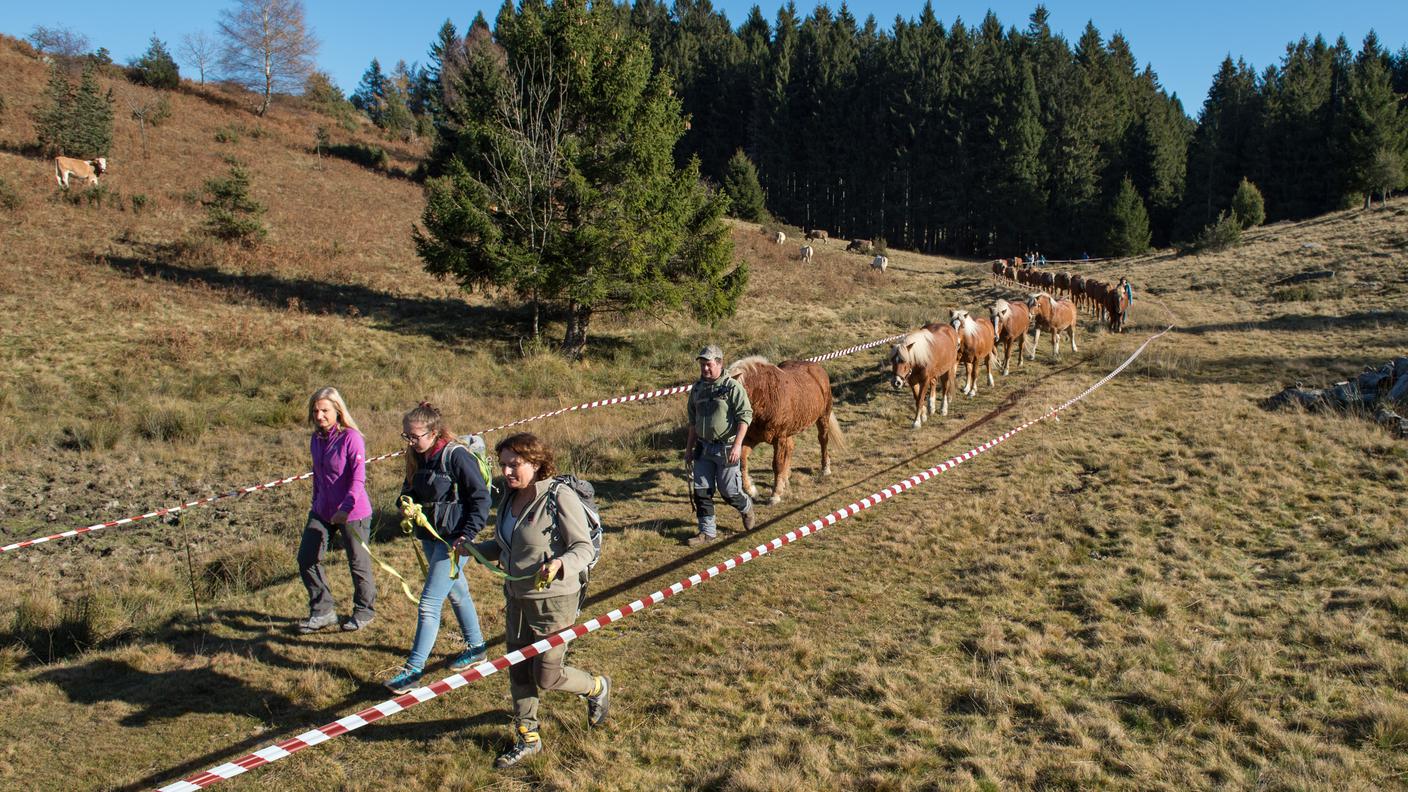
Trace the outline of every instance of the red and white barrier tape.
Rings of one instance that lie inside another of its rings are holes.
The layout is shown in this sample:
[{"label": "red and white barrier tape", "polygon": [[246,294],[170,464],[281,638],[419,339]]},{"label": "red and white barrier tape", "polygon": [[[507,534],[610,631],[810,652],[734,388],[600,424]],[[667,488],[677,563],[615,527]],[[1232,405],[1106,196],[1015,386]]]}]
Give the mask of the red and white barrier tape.
[{"label": "red and white barrier tape", "polygon": [[293,753],[324,742],[518,664],[649,607],[723,573],[817,532],[911,489],[999,445],[1017,434],[1073,405],[1110,381],[1133,362],[1155,340],[1170,331],[1171,326],[1147,339],[1119,366],[1082,392],[1059,406],[984,443],[761,545],[594,619],[574,626],[528,646],[340,719],[160,788],[156,792],[193,792],[287,757]]},{"label": "red and white barrier tape", "polygon": [[[310,471],[303,474],[240,488],[223,493],[155,510],[139,515],[95,524],[54,534],[0,546],[0,554],[52,541],[177,513],[219,501],[277,487],[310,478],[314,474]],[[572,412],[631,402],[636,402],[688,392],[689,384],[593,401],[519,419],[475,434],[489,434],[512,427]],[[814,363],[841,357],[903,338],[903,334],[873,341],[806,359]],[[405,450],[401,450],[366,459],[367,464],[401,456]]]}]

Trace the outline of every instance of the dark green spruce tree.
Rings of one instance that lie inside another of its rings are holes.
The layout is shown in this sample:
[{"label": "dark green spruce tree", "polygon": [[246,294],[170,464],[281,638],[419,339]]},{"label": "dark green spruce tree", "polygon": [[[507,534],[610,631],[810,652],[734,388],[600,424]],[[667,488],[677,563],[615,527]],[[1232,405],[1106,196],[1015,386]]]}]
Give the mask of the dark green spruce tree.
[{"label": "dark green spruce tree", "polygon": [[673,152],[686,129],[669,77],[654,69],[645,37],[632,32],[609,3],[587,7],[572,0],[504,5],[492,37],[469,38],[465,59],[445,63],[447,114],[456,119],[441,176],[426,182],[427,204],[413,239],[429,273],[456,279],[465,289],[495,286],[561,315],[566,320],[562,346],[567,355],[581,356],[596,314],[686,307],[705,322],[732,314],[748,278],[746,266],[734,262],[728,227],[721,221],[728,199],[702,185],[697,159],[677,168]]},{"label": "dark green spruce tree", "polygon": [[758,180],[756,168],[740,148],[729,161],[726,167],[722,181],[723,192],[730,199],[730,214],[735,217],[752,222],[762,223],[767,221],[768,217],[763,190]]},{"label": "dark green spruce tree", "polygon": [[1106,253],[1111,256],[1122,257],[1142,254],[1149,249],[1151,237],[1148,215],[1144,203],[1131,180],[1127,176],[1122,181],[1109,210],[1108,230],[1105,242]]}]

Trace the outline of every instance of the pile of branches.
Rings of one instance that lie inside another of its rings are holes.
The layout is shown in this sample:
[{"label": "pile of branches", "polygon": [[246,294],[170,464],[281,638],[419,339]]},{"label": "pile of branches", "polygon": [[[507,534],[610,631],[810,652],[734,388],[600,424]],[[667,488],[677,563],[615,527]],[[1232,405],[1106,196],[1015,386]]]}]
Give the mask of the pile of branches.
[{"label": "pile of branches", "polygon": [[1385,426],[1399,438],[1408,437],[1408,421],[1395,410],[1402,409],[1408,412],[1408,357],[1399,357],[1377,368],[1369,368],[1352,380],[1338,382],[1327,388],[1305,388],[1299,384],[1287,387],[1267,400],[1267,408],[1276,409],[1293,405],[1310,411],[1327,410],[1345,411],[1358,410],[1372,414],[1375,421]]}]

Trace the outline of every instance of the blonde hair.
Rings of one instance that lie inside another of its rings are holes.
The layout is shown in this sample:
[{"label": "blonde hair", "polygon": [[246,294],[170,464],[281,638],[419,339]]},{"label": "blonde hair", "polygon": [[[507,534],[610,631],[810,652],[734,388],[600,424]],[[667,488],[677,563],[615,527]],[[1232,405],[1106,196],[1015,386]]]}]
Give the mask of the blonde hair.
[{"label": "blonde hair", "polygon": [[344,428],[356,429],[360,431],[339,391],[333,387],[324,387],[315,391],[309,399],[307,406],[307,422],[316,429],[314,418],[315,406],[318,401],[326,400],[333,404],[339,425]]},{"label": "blonde hair", "polygon": [[[403,426],[410,423],[422,423],[427,431],[436,435],[437,440],[454,441],[456,437],[446,424],[439,409],[427,401],[423,401],[403,416]],[[413,450],[408,449],[406,453],[406,480],[410,481],[416,470],[421,456]]]}]

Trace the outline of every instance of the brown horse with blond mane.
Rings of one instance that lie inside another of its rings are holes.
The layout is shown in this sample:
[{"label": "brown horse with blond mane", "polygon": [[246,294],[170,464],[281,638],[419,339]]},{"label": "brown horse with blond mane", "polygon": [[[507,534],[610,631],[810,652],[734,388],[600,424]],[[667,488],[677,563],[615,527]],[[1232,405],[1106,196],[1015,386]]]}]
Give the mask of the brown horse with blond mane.
[{"label": "brown horse with blond mane", "polygon": [[[947,325],[931,324],[912,332],[892,347],[889,360],[892,368],[892,387],[897,391],[909,385],[915,400],[914,429],[919,429],[927,417],[935,413],[935,389],[942,389],[942,415],[947,415],[951,393],[957,376],[957,337]],[[928,404],[926,412],[925,405],[926,396]]]},{"label": "brown horse with blond mane", "polygon": [[787,491],[795,435],[812,425],[816,425],[821,454],[821,476],[830,475],[830,444],[845,445],[839,426],[833,412],[833,398],[828,375],[822,365],[804,361],[785,361],[779,367],[759,355],[736,360],[728,369],[728,375],[741,383],[748,395],[753,411],[753,419],[748,428],[742,449],[741,470],[743,487],[752,497],[757,498],[757,490],[748,473],[748,460],[753,448],[761,443],[770,443],[774,448],[772,467],[774,474],[774,491],[768,503],[775,504],[782,500]]},{"label": "brown horse with blond mane", "polygon": [[1002,373],[1005,377],[1010,372],[1010,361],[1013,343],[1017,342],[1018,350],[1019,368],[1026,356],[1027,337],[1026,332],[1030,324],[1030,316],[1027,306],[1023,303],[1011,303],[999,298],[990,308],[990,315],[997,343],[1003,344],[1004,352]]},{"label": "brown horse with blond mane", "polygon": [[966,367],[966,375],[962,392],[971,398],[977,394],[978,368],[980,364],[986,367],[989,388],[995,384],[992,372],[992,364],[995,357],[995,338],[993,326],[973,319],[967,311],[959,309],[951,311],[950,326],[957,333],[959,341],[958,358]]},{"label": "brown horse with blond mane", "polygon": [[1060,336],[1063,332],[1068,334],[1072,351],[1078,351],[1075,335],[1075,327],[1078,315],[1075,304],[1068,299],[1054,300],[1047,292],[1036,292],[1028,296],[1027,304],[1031,312],[1035,334],[1032,359],[1034,360],[1041,331],[1045,329],[1053,334],[1053,355],[1059,357]]}]

